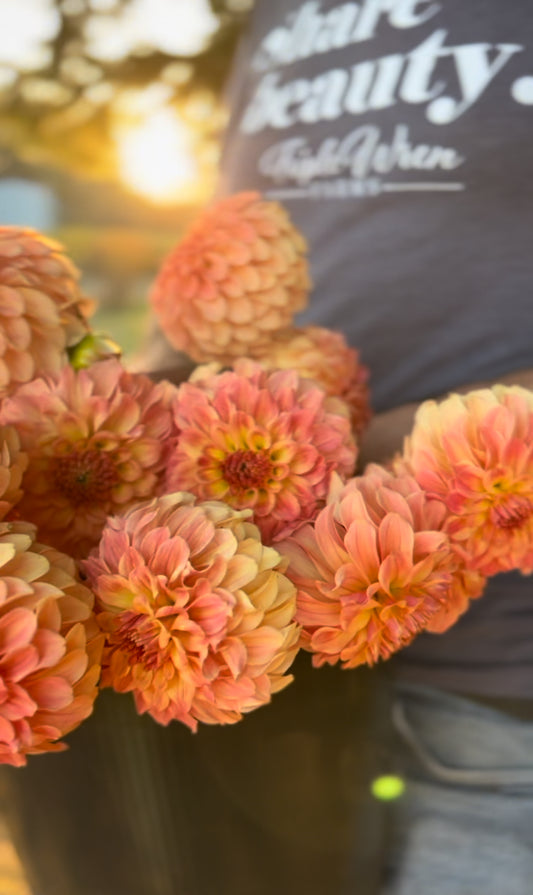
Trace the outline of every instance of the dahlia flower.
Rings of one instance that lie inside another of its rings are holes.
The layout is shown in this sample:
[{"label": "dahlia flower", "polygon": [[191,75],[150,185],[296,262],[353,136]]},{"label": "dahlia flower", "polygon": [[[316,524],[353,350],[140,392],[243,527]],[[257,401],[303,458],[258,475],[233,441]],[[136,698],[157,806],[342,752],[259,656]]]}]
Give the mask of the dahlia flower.
[{"label": "dahlia flower", "polygon": [[255,362],[240,359],[233,370],[217,374],[209,367],[198,370],[192,380],[181,385],[173,405],[175,423],[180,433],[176,450],[169,460],[167,490],[188,490],[203,500],[221,499],[237,509],[250,508],[266,543],[290,533],[303,521],[312,519],[327,497],[331,474],[335,469],[344,479],[352,473],[356,458],[356,447],[351,434],[347,407],[341,400],[328,397],[323,390],[310,380],[300,379],[296,373],[289,371],[268,372]]},{"label": "dahlia flower", "polygon": [[53,549],[35,542],[35,526],[21,522],[0,522],[0,763],[21,766],[26,764],[26,755],[65,750],[66,745],[58,741],[91,714],[97,693],[103,637],[93,616],[93,594],[77,579],[74,561]]},{"label": "dahlia flower", "polygon": [[241,356],[255,356],[255,352],[270,341],[273,333],[289,325],[295,313],[305,307],[310,286],[304,238],[291,223],[285,210],[277,203],[263,200],[258,193],[244,192],[219,201],[204,213],[164,262],[152,289],[151,300],[161,328],[174,348],[184,351],[197,361],[226,360]]},{"label": "dahlia flower", "polygon": [[313,379],[321,385],[328,394],[343,398],[350,410],[353,431],[358,436],[363,432],[372,415],[369,402],[368,369],[360,362],[358,352],[348,346],[342,334],[325,328],[314,326],[288,329],[278,334],[261,350],[257,352],[256,357],[267,369],[293,369],[301,376]]},{"label": "dahlia flower", "polygon": [[0,227],[0,395],[7,393],[19,384],[45,374],[56,374],[68,361],[66,349],[80,340],[88,330],[87,318],[93,310],[93,304],[81,293],[78,282],[79,274],[57,243],[32,230],[8,226]]},{"label": "dahlia flower", "polygon": [[365,663],[371,665],[402,648],[435,619],[440,629],[452,621],[454,607],[460,611],[458,593],[452,593],[452,586],[459,589],[460,581],[454,577],[457,570],[457,560],[442,526],[445,510],[440,501],[430,501],[410,476],[395,476],[376,465],[370,465],[363,476],[352,479],[343,487],[335,486],[326,507],[320,511],[314,525],[304,525],[278,547],[289,562],[287,574],[298,588],[296,620],[303,626],[302,646],[313,653],[313,665],[342,663],[345,669]]},{"label": "dahlia flower", "polygon": [[27,467],[28,461],[27,454],[21,451],[19,435],[13,426],[0,426],[0,519],[3,519],[18,502],[22,496],[21,483],[23,474]]},{"label": "dahlia flower", "polygon": [[445,502],[448,513],[446,529],[468,566],[486,577],[516,568],[526,574],[533,572],[533,393],[521,387],[497,385],[492,388],[473,391],[465,395],[452,395],[440,403],[428,401],[419,408],[413,430],[405,445],[404,456],[418,482],[427,492]]},{"label": "dahlia flower", "polygon": [[145,502],[108,521],[98,548],[83,564],[100,606],[98,620],[107,637],[103,660],[102,683],[120,692],[133,691],[138,713],[147,712],[162,725],[178,719],[195,731],[198,722],[227,724],[240,720],[243,714],[269,702],[272,694],[290,684],[292,677],[285,674],[298,649],[299,629],[294,621],[295,589],[283,572],[284,563],[276,550],[262,545],[257,527],[248,521],[249,512],[239,512],[220,502],[196,502],[192,494],[176,493]]},{"label": "dahlia flower", "polygon": [[38,525],[40,539],[78,558],[84,556],[98,541],[107,516],[161,490],[168,451],[172,450],[175,433],[169,404],[176,388],[165,381],[156,385],[144,375],[126,373],[117,360],[107,360],[80,372],[66,366],[56,380],[41,378],[21,387],[0,407],[0,423],[15,425],[30,462],[21,482],[24,494],[17,508],[18,515]]}]

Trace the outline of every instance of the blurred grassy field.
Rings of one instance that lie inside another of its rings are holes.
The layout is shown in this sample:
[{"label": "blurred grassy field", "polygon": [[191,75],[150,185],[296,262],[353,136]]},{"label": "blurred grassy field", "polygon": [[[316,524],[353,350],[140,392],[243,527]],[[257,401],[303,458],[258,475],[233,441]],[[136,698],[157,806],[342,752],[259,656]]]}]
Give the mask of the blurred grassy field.
[{"label": "blurred grassy field", "polygon": [[102,304],[91,319],[93,329],[104,332],[121,346],[125,360],[139,353],[145,346],[149,334],[151,317],[148,306],[145,302],[122,308],[110,307]]}]

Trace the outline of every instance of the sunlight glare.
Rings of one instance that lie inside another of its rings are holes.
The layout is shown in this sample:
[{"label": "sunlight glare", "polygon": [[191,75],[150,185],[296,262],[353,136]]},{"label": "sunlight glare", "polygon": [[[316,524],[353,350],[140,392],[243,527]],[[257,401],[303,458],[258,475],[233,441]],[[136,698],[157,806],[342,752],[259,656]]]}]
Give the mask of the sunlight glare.
[{"label": "sunlight glare", "polygon": [[138,193],[158,203],[173,203],[182,196],[196,179],[198,172],[189,143],[187,130],[170,108],[157,109],[139,125],[121,127],[117,133],[117,146],[121,176],[125,184]]},{"label": "sunlight glare", "polygon": [[218,19],[213,13],[208,0],[131,0],[130,4],[114,16],[93,16],[89,18],[85,29],[88,51],[94,58],[110,61],[116,61],[135,51],[140,46],[151,46],[170,55],[193,56],[201,51],[218,26]]},{"label": "sunlight glare", "polygon": [[0,64],[9,65],[19,70],[31,70],[36,69],[46,62],[44,43],[56,36],[60,23],[60,17],[50,0],[0,0]]}]

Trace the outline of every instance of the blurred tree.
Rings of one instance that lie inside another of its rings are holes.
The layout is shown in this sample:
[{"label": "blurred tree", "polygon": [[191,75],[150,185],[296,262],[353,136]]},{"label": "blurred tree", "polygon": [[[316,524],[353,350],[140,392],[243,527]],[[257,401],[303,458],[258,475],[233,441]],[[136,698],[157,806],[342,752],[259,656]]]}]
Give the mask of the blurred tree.
[{"label": "blurred tree", "polygon": [[[220,94],[238,37],[253,0],[161,0],[15,0],[2,0],[0,7],[0,34],[6,35],[7,57],[0,38],[0,171],[12,173],[20,160],[25,164],[52,165],[91,177],[116,179],[119,163],[116,132],[121,123],[135,123],[155,109],[170,109],[189,127],[200,176],[205,180],[216,161],[218,137],[225,120]],[[33,58],[23,58],[24,14],[35,30],[42,20],[42,36],[36,33]],[[30,18],[32,7],[42,15]],[[20,51],[17,57],[17,37]]]}]

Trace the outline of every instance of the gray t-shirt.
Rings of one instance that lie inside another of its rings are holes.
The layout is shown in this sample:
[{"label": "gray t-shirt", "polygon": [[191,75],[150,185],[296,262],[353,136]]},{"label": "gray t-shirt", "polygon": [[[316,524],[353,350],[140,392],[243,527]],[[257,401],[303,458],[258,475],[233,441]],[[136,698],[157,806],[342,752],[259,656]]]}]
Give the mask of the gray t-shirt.
[{"label": "gray t-shirt", "polygon": [[[232,112],[221,166],[224,192],[253,188],[282,201],[309,241],[314,286],[309,309],[301,319],[342,330],[370,368],[373,402],[377,411],[444,393],[464,383],[495,379],[511,371],[533,367],[533,254],[531,249],[533,182],[533,13],[528,0],[505,4],[500,0],[366,0],[357,3],[329,0],[258,0],[228,91]],[[395,661],[399,672],[435,685],[482,694],[533,697],[533,581],[514,574],[493,578],[486,594],[447,635],[421,637]]]}]

